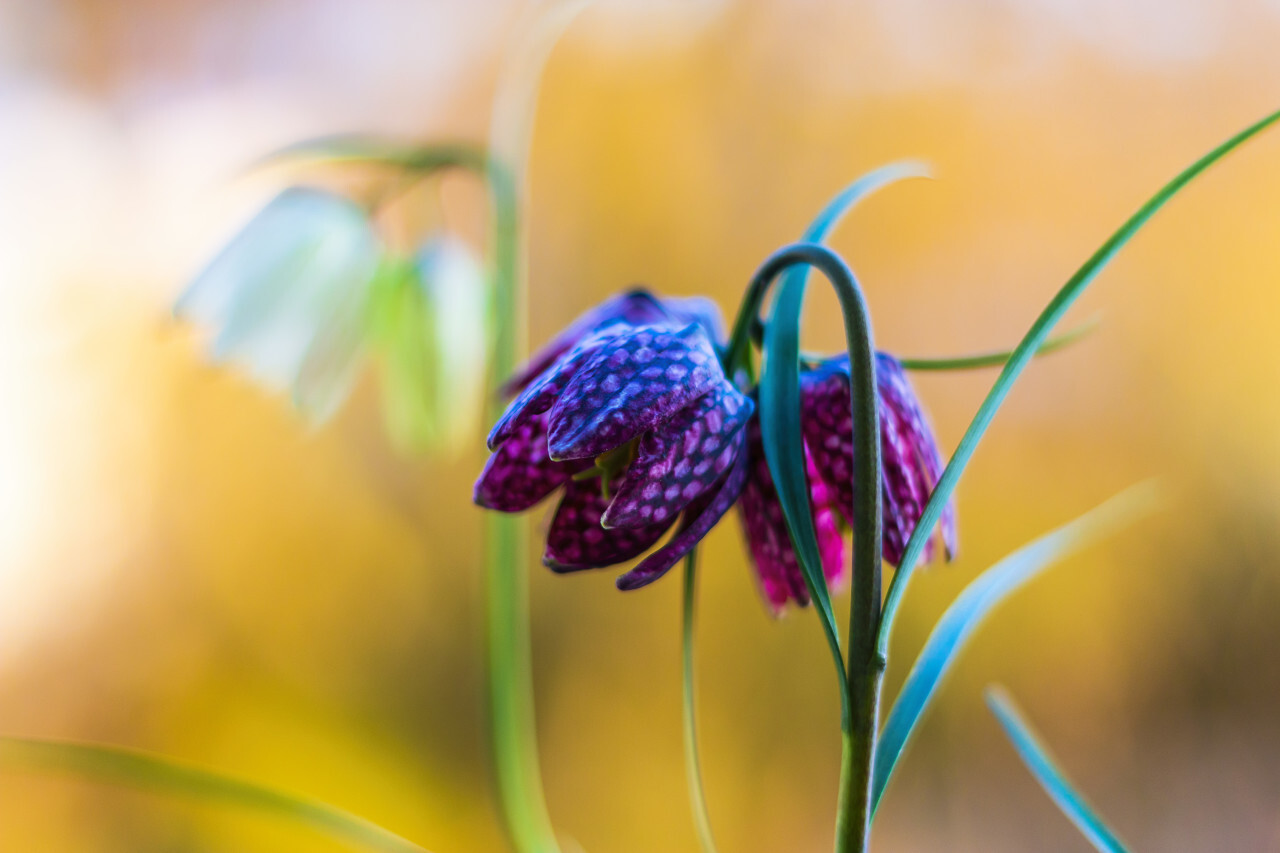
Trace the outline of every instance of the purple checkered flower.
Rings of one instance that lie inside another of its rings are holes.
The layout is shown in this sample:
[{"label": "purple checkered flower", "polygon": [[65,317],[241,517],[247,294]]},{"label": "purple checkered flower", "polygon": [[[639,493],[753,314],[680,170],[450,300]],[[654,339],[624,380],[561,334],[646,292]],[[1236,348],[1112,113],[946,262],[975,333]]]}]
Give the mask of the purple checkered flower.
[{"label": "purple checkered flower", "polygon": [[745,427],[754,405],[726,379],[710,336],[720,321],[702,300],[660,300],[642,291],[631,291],[582,316],[512,381],[510,387],[522,389],[488,436],[493,454],[474,489],[478,505],[506,512],[525,511],[561,487],[564,491],[548,531],[544,563],[559,572],[606,567],[640,557],[680,520],[675,535],[617,581],[620,588],[633,590],[662,576],[708,532],[736,500],[746,480]]},{"label": "purple checkered flower", "polygon": [[617,323],[632,325],[697,322],[717,342],[723,337],[723,325],[719,310],[713,301],[700,297],[678,298],[659,298],[642,288],[634,288],[609,299],[579,316],[545,346],[519,371],[505,383],[504,390],[511,395],[517,393],[547,370],[576,344],[593,333]]},{"label": "purple checkered flower", "polygon": [[[843,543],[836,520],[851,525],[854,507],[853,463],[854,459],[850,372],[847,355],[828,360],[801,375],[802,425],[814,523],[827,582],[838,584],[844,580]],[[877,357],[884,511],[883,552],[885,562],[898,566],[908,540],[941,473],[942,461],[933,432],[900,363],[882,352]],[[748,425],[750,476],[738,507],[764,596],[776,613],[790,601],[807,604],[809,596],[783,520],[782,509],[763,454],[757,420]],[[954,502],[945,508],[940,524],[948,559],[957,551]],[[931,539],[922,555],[925,560],[934,558],[937,544]]]}]

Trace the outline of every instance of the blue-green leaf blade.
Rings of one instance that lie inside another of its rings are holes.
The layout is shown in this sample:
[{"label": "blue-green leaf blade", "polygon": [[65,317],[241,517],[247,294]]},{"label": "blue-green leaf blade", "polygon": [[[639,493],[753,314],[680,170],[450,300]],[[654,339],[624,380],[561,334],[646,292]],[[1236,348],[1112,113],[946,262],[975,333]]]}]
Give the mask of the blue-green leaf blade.
[{"label": "blue-green leaf blade", "polygon": [[[784,512],[784,516],[806,583],[842,680],[845,676],[840,643],[812,519],[800,421],[799,371],[800,367],[800,321],[809,268],[796,266],[783,275],[766,330],[764,342],[765,367],[760,386],[760,417],[765,454]],[[901,162],[878,168],[856,180],[833,199],[806,230],[804,237],[810,243],[824,240],[847,212],[868,195],[901,179],[926,175],[928,170],[921,163]]]},{"label": "blue-green leaf blade", "polygon": [[905,590],[926,544],[967,465],[995,415],[1017,379],[1061,318],[1108,263],[1151,218],[1158,211],[1191,181],[1238,147],[1280,121],[1280,111],[1276,111],[1231,137],[1192,164],[1163,187],[1106,240],[1063,286],[1038,317],[1010,357],[962,437],[954,454],[943,471],[907,545],[899,568],[887,593],[877,645],[880,654],[887,657],[892,627]]},{"label": "blue-green leaf blade", "polygon": [[1125,853],[1127,848],[1118,837],[1102,820],[1059,768],[1055,759],[1020,712],[1010,696],[1001,688],[993,685],[985,691],[986,702],[1006,733],[1025,765],[1055,803],[1097,850],[1103,853]]},{"label": "blue-green leaf blade", "polygon": [[151,792],[171,795],[191,800],[251,810],[273,819],[304,825],[343,842],[380,853],[427,853],[423,848],[365,819],[324,803],[233,778],[157,755],[108,745],[16,737],[0,737],[0,768],[60,772],[99,782],[124,785]]},{"label": "blue-green leaf blade", "polygon": [[927,709],[937,689],[968,640],[993,609],[1015,591],[1052,565],[1151,512],[1156,504],[1154,487],[1148,482],[1130,488],[1066,525],[1039,538],[1001,560],[968,585],[938,621],[915,662],[884,724],[874,758],[872,798],[874,813],[902,753]]},{"label": "blue-green leaf blade", "polygon": [[[824,243],[834,229],[848,212],[860,202],[876,191],[903,179],[931,177],[931,172],[927,164],[919,161],[905,160],[884,165],[858,178],[834,197],[811,223],[802,237],[803,242]],[[809,271],[802,269],[796,272],[796,277],[807,277]]]}]

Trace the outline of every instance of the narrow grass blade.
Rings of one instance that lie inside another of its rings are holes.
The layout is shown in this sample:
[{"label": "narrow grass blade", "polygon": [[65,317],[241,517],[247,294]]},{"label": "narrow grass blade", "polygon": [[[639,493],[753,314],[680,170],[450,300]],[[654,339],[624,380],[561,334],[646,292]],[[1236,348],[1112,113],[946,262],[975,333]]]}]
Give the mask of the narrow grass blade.
[{"label": "narrow grass blade", "polygon": [[357,847],[384,853],[425,853],[423,848],[362,818],[324,803],[239,780],[159,756],[114,746],[16,737],[0,737],[0,767],[60,772],[95,781],[129,786],[150,792],[171,795],[194,801],[230,806],[257,812],[268,818],[303,825]]},{"label": "narrow grass blade", "polygon": [[[946,371],[975,369],[1002,366],[1009,361],[1015,351],[1005,350],[959,356],[932,358],[898,358],[899,363],[906,369],[914,371]],[[1048,338],[1035,352],[1035,356],[1043,356],[1067,347],[1079,341],[1096,331],[1099,324],[1098,318],[1094,318],[1062,334]]]},{"label": "narrow grass blade", "polygon": [[[810,594],[835,660],[843,694],[845,674],[841,643],[823,570],[811,514],[800,420],[799,374],[800,364],[799,335],[804,294],[810,270],[807,265],[790,268],[782,277],[764,340],[765,367],[760,386],[760,413],[765,451],[784,512],[787,526]],[[905,161],[881,167],[858,179],[834,198],[806,230],[804,241],[818,243],[825,239],[844,214],[868,195],[903,178],[927,175],[924,165]],[[735,331],[735,344],[746,346],[745,325]],[[735,363],[732,351],[726,361]]]},{"label": "narrow grass blade", "polygon": [[1021,758],[1035,778],[1061,810],[1100,853],[1125,853],[1127,848],[1117,836],[1097,815],[1058,767],[1054,758],[1019,711],[1012,699],[1002,688],[993,685],[986,690],[985,697],[989,708],[997,718]]},{"label": "narrow grass blade", "polygon": [[[858,178],[834,197],[811,223],[803,234],[802,242],[822,244],[847,213],[860,202],[875,192],[903,179],[931,176],[927,165],[916,161],[899,161],[878,168]],[[757,334],[760,325],[758,316],[763,300],[763,294],[753,294],[744,300],[735,323],[724,361],[727,367],[733,369],[745,364],[752,334]],[[806,282],[809,271],[805,268],[798,268],[784,276],[784,282],[788,280]]]},{"label": "narrow grass blade", "polygon": [[1156,506],[1155,488],[1151,483],[1143,483],[1122,492],[1074,521],[1028,544],[985,571],[965,589],[941,617],[912,668],[883,726],[874,761],[872,802],[874,812],[902,753],[928,707],[936,690],[970,637],[990,612],[1008,596],[1050,566],[1150,513]]},{"label": "narrow grass blade", "polygon": [[702,776],[697,734],[693,652],[697,578],[696,580],[698,548],[694,547],[686,557],[683,596],[682,629],[683,741],[687,783],[698,840],[704,853],[717,853],[707,806]]},{"label": "narrow grass blade", "polygon": [[1060,319],[1104,267],[1150,218],[1192,180],[1241,145],[1280,120],[1279,110],[1241,131],[1202,157],[1169,182],[1144,204],[1099,248],[1056,294],[1015,349],[967,429],[938,482],[907,545],[902,561],[887,593],[877,646],[879,653],[887,658],[889,639],[901,600],[923,550],[962,474],[995,415],[1017,379]]}]

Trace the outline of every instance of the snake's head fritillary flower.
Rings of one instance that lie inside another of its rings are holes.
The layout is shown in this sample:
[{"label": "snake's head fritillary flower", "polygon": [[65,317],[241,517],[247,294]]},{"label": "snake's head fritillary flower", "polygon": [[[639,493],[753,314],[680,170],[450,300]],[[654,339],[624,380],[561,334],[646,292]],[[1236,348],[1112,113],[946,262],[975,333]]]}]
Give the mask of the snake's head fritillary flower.
[{"label": "snake's head fritillary flower", "polygon": [[579,316],[546,345],[504,385],[507,394],[517,393],[546,371],[575,345],[595,332],[615,324],[639,325],[676,323],[683,324],[698,323],[713,342],[721,342],[724,333],[723,324],[718,307],[710,300],[702,297],[660,298],[643,288],[634,288],[610,298]]},{"label": "snake's head fritillary flower", "polygon": [[[834,585],[843,582],[845,569],[839,521],[851,526],[854,512],[853,464],[854,460],[850,370],[847,355],[829,360],[801,374],[801,421],[813,518],[826,578]],[[943,467],[941,457],[932,429],[901,365],[893,357],[880,352],[876,365],[882,457],[883,553],[885,561],[896,567]],[[751,554],[764,596],[777,613],[790,601],[806,605],[810,597],[789,537],[781,506],[763,453],[758,418],[748,425],[750,473],[739,507]],[[957,541],[954,502],[948,504],[941,518],[942,538],[949,558],[955,552]],[[935,555],[935,542],[931,538],[922,556],[927,561]]]},{"label": "snake's head fritillary flower", "polygon": [[[492,430],[488,443],[494,453],[475,487],[474,500],[483,507],[508,512],[524,511],[563,486],[563,494],[548,531],[544,563],[559,572],[608,567],[644,555],[680,519],[676,534],[617,581],[621,589],[636,589],[661,577],[713,527],[738,497],[746,478],[745,427],[754,405],[726,379],[704,322],[684,316],[649,295],[633,291],[580,319],[571,330],[579,337],[541,370],[525,377],[522,390]],[[657,314],[654,322],[632,320]],[[560,348],[564,334],[551,345]]]},{"label": "snake's head fritillary flower", "polygon": [[378,363],[384,416],[390,435],[399,447],[411,450],[434,449],[457,450],[475,433],[484,404],[484,379],[489,347],[487,324],[488,278],[481,264],[466,244],[448,235],[436,235],[428,239],[413,258],[385,264],[369,308],[369,332]]},{"label": "snake's head fritillary flower", "polygon": [[327,419],[347,396],[356,376],[362,339],[363,309],[379,263],[380,244],[363,210],[339,195],[316,189],[290,188],[278,195],[248,223],[188,287],[175,306],[175,315],[215,330],[209,356],[215,362],[237,362],[266,387],[290,394],[299,408],[315,423]]}]

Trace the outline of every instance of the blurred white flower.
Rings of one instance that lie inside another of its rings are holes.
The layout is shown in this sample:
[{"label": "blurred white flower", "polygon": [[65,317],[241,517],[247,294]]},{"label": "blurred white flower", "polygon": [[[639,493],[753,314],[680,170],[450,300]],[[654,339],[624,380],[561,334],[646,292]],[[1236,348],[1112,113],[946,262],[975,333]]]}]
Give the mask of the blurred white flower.
[{"label": "blurred white flower", "polygon": [[488,318],[489,298],[488,279],[482,266],[465,243],[441,234],[428,240],[414,259],[380,277],[370,327],[380,355],[383,406],[388,429],[394,441],[403,448],[455,450],[480,436],[479,420],[483,410],[486,366],[489,347]]},{"label": "blurred white flower", "polygon": [[331,416],[350,392],[358,371],[365,330],[365,312],[381,255],[380,243],[363,209],[343,197],[317,189],[292,188],[283,191],[246,225],[183,293],[175,306],[175,315],[211,329],[214,334],[209,356],[216,362],[235,362],[270,389],[289,393],[297,407],[315,424]]}]

